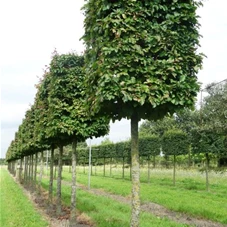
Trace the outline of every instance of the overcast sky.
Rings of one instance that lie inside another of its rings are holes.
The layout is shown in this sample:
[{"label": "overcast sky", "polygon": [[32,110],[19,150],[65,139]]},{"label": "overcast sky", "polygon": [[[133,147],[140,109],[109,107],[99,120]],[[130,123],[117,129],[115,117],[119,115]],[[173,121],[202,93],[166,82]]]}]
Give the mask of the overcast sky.
[{"label": "overcast sky", "polygon": [[[83,44],[79,40],[83,33],[83,15],[80,10],[84,2],[83,0],[19,0],[4,0],[0,2],[0,25],[1,30],[0,43],[1,47],[0,52],[1,57],[0,62],[1,66],[0,70],[1,80],[1,107],[0,111],[1,121],[1,158],[5,156],[6,151],[18,128],[21,123],[26,111],[34,101],[36,90],[34,85],[38,83],[38,77],[43,76],[43,70],[50,62],[51,53],[56,48],[59,53],[66,53],[72,50],[79,53],[83,51]],[[201,50],[207,57],[204,61],[203,68],[198,75],[199,81],[205,85],[211,82],[223,80],[227,78],[227,15],[226,11],[227,7],[227,0],[204,0],[204,7],[198,10],[200,17],[202,39],[201,40]],[[114,142],[124,140],[130,138],[130,132],[129,121],[123,120],[111,125],[110,133],[107,137]],[[92,143],[98,143],[97,140]]]}]

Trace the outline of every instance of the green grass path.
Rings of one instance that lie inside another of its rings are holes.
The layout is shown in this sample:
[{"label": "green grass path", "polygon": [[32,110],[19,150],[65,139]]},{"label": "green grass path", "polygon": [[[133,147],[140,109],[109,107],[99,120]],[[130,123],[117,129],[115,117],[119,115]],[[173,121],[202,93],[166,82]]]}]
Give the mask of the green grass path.
[{"label": "green grass path", "polygon": [[[202,189],[202,184],[200,179],[195,177],[196,175],[191,179],[186,176],[184,176],[177,181],[178,187],[171,186],[171,175],[165,178],[157,173],[153,176],[151,176],[151,184],[141,183],[141,202],[153,202],[162,205],[171,210],[184,213],[198,218],[202,218],[225,224],[227,224],[227,181],[224,176],[219,179],[217,174],[211,179],[214,183],[211,185],[212,191],[208,192]],[[114,194],[125,196],[129,196],[131,192],[131,182],[127,180],[98,176],[92,176],[91,181],[91,188],[98,188]],[[79,173],[77,179],[78,183],[86,185],[87,183],[87,174]],[[66,170],[63,174],[63,179],[71,182],[71,174]],[[197,188],[193,186],[197,184]],[[161,179],[165,181],[164,184]]]},{"label": "green grass path", "polygon": [[23,192],[23,191],[15,181],[12,178],[9,174],[6,168],[1,166],[0,169],[0,226],[3,227],[45,227],[49,225],[38,212],[37,212],[32,204]]}]

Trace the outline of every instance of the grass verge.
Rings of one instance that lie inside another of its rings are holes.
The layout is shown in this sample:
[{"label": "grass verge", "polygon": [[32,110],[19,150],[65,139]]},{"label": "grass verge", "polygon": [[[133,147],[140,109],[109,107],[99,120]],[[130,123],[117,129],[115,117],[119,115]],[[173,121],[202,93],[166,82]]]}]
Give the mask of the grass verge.
[{"label": "grass verge", "polygon": [[45,227],[49,225],[35,209],[32,204],[23,192],[21,188],[17,184],[11,177],[5,167],[0,166],[0,186],[1,184],[0,191],[0,226],[5,227]]},{"label": "grass verge", "polygon": [[[90,217],[97,227],[116,227],[123,226],[125,227],[130,226],[130,218],[131,210],[129,205],[123,204],[112,199],[101,196],[94,195],[88,192],[78,189],[77,192],[77,209],[81,212],[85,213]],[[167,219],[162,219],[142,211],[140,219],[140,226],[145,227],[155,226],[160,227],[185,227],[189,225],[179,224],[174,222]],[[62,200],[65,205],[70,206],[70,201],[71,187],[68,185],[62,184]],[[42,185],[45,190],[48,190],[48,179],[43,179]],[[56,193],[56,185],[54,185],[54,193]]]},{"label": "grass verge", "polygon": [[[225,224],[227,224],[227,199],[226,195],[227,189],[227,185],[226,176],[214,174],[214,175],[210,177],[211,187],[211,192],[206,192],[203,188],[203,179],[200,174],[192,171],[182,171],[179,173],[177,186],[175,187],[171,184],[172,178],[172,171],[165,172],[165,171],[160,170],[154,172],[151,176],[151,184],[145,183],[141,183],[141,198],[142,202],[154,202],[164,206],[172,210],[188,214],[199,218],[203,218]],[[100,188],[109,192],[125,196],[129,196],[131,191],[131,182],[128,180],[97,176],[92,176],[91,181],[91,187],[96,188]],[[77,182],[87,185],[87,175],[80,172],[77,178]],[[63,174],[63,178],[68,181],[71,181],[71,175],[66,169]]]}]

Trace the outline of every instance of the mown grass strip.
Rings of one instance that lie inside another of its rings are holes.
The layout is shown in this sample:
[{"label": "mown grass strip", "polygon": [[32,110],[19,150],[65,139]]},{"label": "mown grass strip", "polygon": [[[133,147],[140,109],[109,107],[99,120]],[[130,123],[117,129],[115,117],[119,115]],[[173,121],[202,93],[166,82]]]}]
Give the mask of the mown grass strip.
[{"label": "mown grass strip", "polygon": [[[144,202],[154,202],[164,206],[171,210],[186,213],[195,217],[202,218],[222,223],[227,225],[227,202],[226,191],[227,193],[226,181],[222,181],[222,177],[218,180],[218,176],[216,180],[212,179],[213,182],[217,182],[212,188],[212,192],[207,192],[203,190],[191,189],[190,184],[191,181],[193,185],[197,184],[201,184],[197,177],[192,180],[192,176],[187,180],[186,176],[179,179],[180,183],[180,187],[175,187],[169,184],[165,184],[154,176],[151,179],[151,184],[141,183],[141,200]],[[130,195],[131,189],[131,182],[127,180],[111,178],[107,177],[96,176],[92,176],[91,181],[91,187],[96,188],[100,188],[112,193],[121,195],[126,196]],[[87,175],[80,173],[77,178],[77,181],[82,184],[87,184]],[[63,177],[65,180],[70,181],[71,179],[71,174],[64,170]],[[171,175],[168,177],[161,177],[167,181],[171,180]]]},{"label": "mown grass strip", "polygon": [[[102,196],[98,196],[88,192],[78,189],[77,192],[77,209],[82,212],[86,214],[95,222],[95,226],[100,227],[116,227],[123,226],[125,227],[130,226],[130,215],[131,211],[130,206],[116,201],[112,199]],[[158,226],[156,227],[185,227],[189,225],[176,223],[167,219],[162,219],[145,212],[141,212],[140,225],[142,227]],[[68,206],[70,205],[70,198],[71,188],[69,185],[63,184],[62,187],[62,199],[64,203]],[[42,186],[48,191],[48,180],[43,178]],[[54,185],[54,193],[56,193],[56,185]]]},{"label": "mown grass strip", "polygon": [[14,181],[9,174],[5,167],[0,167],[0,186],[1,184],[0,191],[0,226],[5,227],[45,227],[49,224],[43,218],[35,209],[32,204],[23,192],[21,188]]}]

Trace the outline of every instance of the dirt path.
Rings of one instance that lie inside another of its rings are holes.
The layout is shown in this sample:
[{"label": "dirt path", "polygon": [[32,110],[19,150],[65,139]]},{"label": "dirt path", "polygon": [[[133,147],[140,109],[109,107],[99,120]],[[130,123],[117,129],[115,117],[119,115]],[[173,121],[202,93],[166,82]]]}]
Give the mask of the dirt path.
[{"label": "dirt path", "polygon": [[[200,227],[227,227],[227,225],[225,225],[208,220],[195,218],[185,214],[178,212],[172,211],[160,205],[151,202],[141,203],[141,210],[147,212],[151,213],[156,216],[162,218],[167,218],[176,222],[193,226]],[[122,202],[126,204],[131,204],[131,198],[109,193],[101,189],[90,189],[89,191],[85,185],[78,184],[78,187],[89,192],[94,194],[108,197],[120,202]]]},{"label": "dirt path", "polygon": [[[18,183],[19,187],[23,190],[24,194],[28,197],[37,211],[37,212],[41,214],[48,223],[48,227],[69,227],[69,223],[70,209],[67,207],[62,205],[62,215],[58,217],[56,215],[56,210],[55,201],[53,201],[53,206],[48,205],[48,192],[44,190],[42,190],[40,194],[33,192],[28,188],[25,187],[19,183],[15,177],[12,178]],[[86,214],[77,212],[77,223],[76,227],[90,227],[94,226],[94,225],[90,219]]]}]

